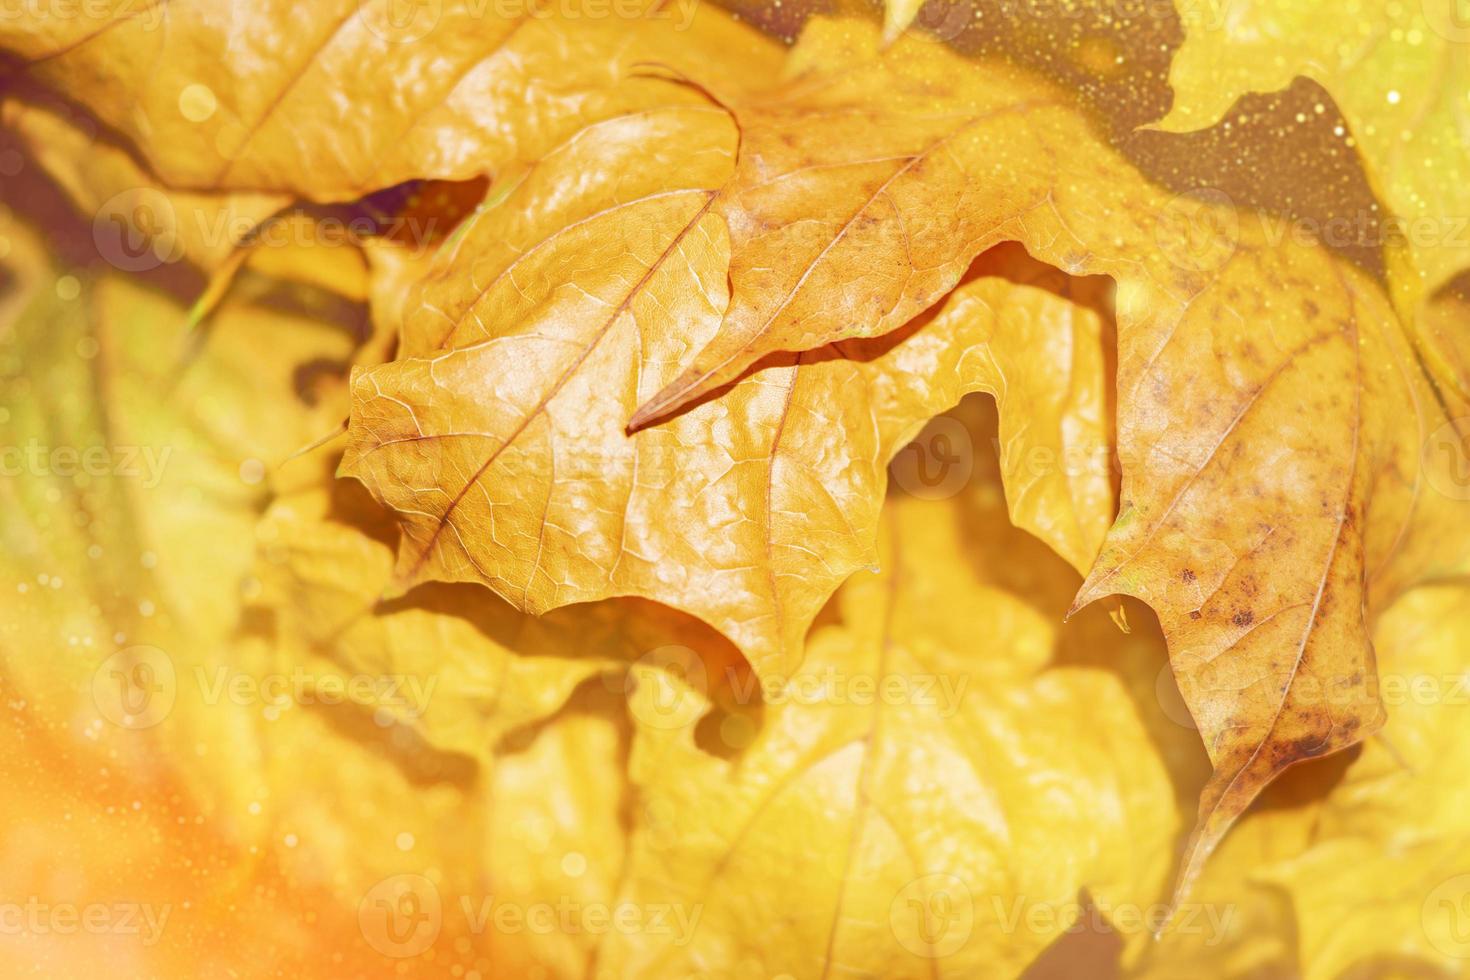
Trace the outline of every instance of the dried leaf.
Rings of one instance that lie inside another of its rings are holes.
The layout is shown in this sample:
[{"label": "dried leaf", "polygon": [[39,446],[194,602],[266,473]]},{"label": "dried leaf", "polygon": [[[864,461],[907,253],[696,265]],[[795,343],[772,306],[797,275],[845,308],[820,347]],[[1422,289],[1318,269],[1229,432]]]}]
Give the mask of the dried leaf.
[{"label": "dried leaf", "polygon": [[60,90],[132,141],[166,184],[186,189],[276,191],[319,201],[346,200],[415,178],[461,179],[495,173],[555,145],[558,132],[635,108],[655,93],[667,102],[666,80],[629,78],[641,63],[656,62],[715,86],[738,79],[757,84],[772,74],[780,48],[716,10],[687,0],[672,3],[498,4],[475,0],[449,0],[401,8],[392,0],[321,0],[308,5],[276,0],[243,7],[229,0],[200,0],[184,4],[110,0],[74,9],[35,4],[0,24],[0,49],[16,57],[23,77]]},{"label": "dried leaf", "polygon": [[480,581],[522,608],[537,612],[612,595],[644,595],[700,616],[733,638],[761,670],[790,669],[812,617],[847,573],[873,563],[872,537],[887,461],[927,419],[974,389],[997,392],[1006,408],[1006,454],[1016,514],[1082,568],[1092,559],[1112,510],[1101,315],[1044,291],[983,274],[1014,268],[1036,275],[1020,256],[1002,257],[962,288],[932,321],[893,338],[788,359],[684,416],[629,437],[622,425],[638,402],[664,384],[682,356],[713,334],[725,309],[726,236],[712,200],[729,175],[736,136],[725,112],[677,105],[603,122],[581,131],[536,165],[504,201],[481,215],[429,277],[403,330],[399,361],[356,376],[350,445],[342,467],[398,512],[404,531],[398,566],[399,589],[425,580]]},{"label": "dried leaf", "polygon": [[[727,715],[719,726],[722,739],[746,747],[735,761],[711,757],[696,746],[696,722],[709,705],[699,681],[640,665],[632,712],[638,725],[631,768],[639,793],[624,902],[666,902],[700,918],[692,934],[608,936],[598,963],[626,975],[673,975],[711,962],[735,963],[750,974],[806,976],[841,969],[901,978],[943,971],[1016,976],[1046,946],[1074,926],[1082,887],[1113,913],[1159,909],[1170,852],[1137,844],[1169,840],[1178,824],[1172,789],[1120,679],[1106,668],[1053,663],[1069,632],[1002,585],[1016,556],[988,555],[1000,507],[983,516],[959,496],[945,501],[893,500],[885,513],[881,573],[857,573],[838,594],[835,621],[815,629],[801,667],[765,690],[765,718],[757,731],[744,714]],[[1150,941],[1141,920],[1128,927],[1129,944]],[[781,894],[783,915],[772,918],[767,894]],[[1111,631],[1113,652],[1129,640]],[[935,614],[958,607],[965,617]]]},{"label": "dried leaf", "polygon": [[[788,139],[762,138],[762,123],[742,115],[742,153],[751,191],[733,196],[730,314],[684,374],[639,411],[654,418],[732,378],[769,351],[882,333],[925,306],[974,248],[1013,238],[1038,257],[1073,272],[1108,275],[1118,282],[1118,431],[1123,480],[1121,513],[1077,600],[1079,605],[1116,593],[1138,596],[1155,608],[1171,644],[1171,658],[1218,772],[1202,798],[1200,831],[1180,879],[1183,892],[1234,817],[1287,765],[1353,744],[1380,724],[1364,604],[1371,583],[1375,607],[1417,578],[1466,567],[1463,502],[1430,492],[1420,450],[1426,435],[1448,422],[1379,289],[1321,248],[1278,239],[1210,195],[1171,197],[1148,183],[1092,133],[1083,115],[1028,83],[1009,84],[1009,71],[966,62],[930,43],[901,42],[881,55],[873,28],[849,22],[815,22],[796,51],[798,89],[768,110]],[[1331,705],[1303,692],[1332,689]]]}]

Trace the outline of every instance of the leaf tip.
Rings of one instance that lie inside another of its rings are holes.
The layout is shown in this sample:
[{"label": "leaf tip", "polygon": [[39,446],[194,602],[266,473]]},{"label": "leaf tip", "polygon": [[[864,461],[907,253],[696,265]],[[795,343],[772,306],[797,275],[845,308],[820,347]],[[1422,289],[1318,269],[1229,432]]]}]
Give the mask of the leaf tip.
[{"label": "leaf tip", "polygon": [[416,584],[406,576],[396,572],[383,588],[379,596],[380,601],[391,601],[402,597]]},{"label": "leaf tip", "polygon": [[349,419],[345,418],[330,431],[318,438],[292,452],[281,461],[283,465],[308,454],[328,444],[348,431]]},{"label": "leaf tip", "polygon": [[661,391],[639,407],[630,418],[625,428],[626,434],[630,436],[660,421],[680,405],[682,394],[679,381],[661,390]]}]

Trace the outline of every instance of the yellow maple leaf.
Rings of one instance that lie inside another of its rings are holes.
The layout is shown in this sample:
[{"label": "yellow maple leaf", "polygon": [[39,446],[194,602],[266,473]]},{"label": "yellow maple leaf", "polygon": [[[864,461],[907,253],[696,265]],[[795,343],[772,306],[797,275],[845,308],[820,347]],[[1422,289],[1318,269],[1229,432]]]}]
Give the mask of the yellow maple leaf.
[{"label": "yellow maple leaf", "polygon": [[317,201],[346,200],[414,178],[463,179],[502,170],[555,144],[558,130],[635,108],[654,89],[667,99],[667,81],[635,77],[640,63],[656,62],[715,85],[739,79],[758,84],[772,73],[780,48],[749,28],[689,0],[668,4],[646,2],[495,3],[467,0],[398,5],[394,0],[328,0],[307,5],[275,0],[243,8],[227,0],[204,0],[182,4],[109,0],[66,9],[33,4],[0,23],[0,49],[12,56],[21,77],[59,89],[134,143],[166,185],[197,190],[236,189],[283,192]]},{"label": "yellow maple leaf", "polygon": [[402,332],[399,360],[355,377],[351,441],[342,467],[398,511],[404,531],[398,567],[399,588],[426,580],[479,581],[531,612],[622,593],[652,597],[702,617],[734,639],[761,670],[789,668],[812,617],[844,576],[872,561],[872,530],[888,460],[923,423],[973,389],[998,393],[1006,409],[1006,455],[1016,513],[1081,568],[1093,558],[1113,508],[1101,316],[1094,310],[990,273],[1038,274],[1015,253],[980,268],[931,322],[894,338],[787,359],[695,411],[628,437],[623,425],[636,406],[668,381],[679,360],[713,334],[725,313],[729,239],[712,204],[731,172],[737,132],[720,108],[678,104],[606,121],[580,131],[535,166],[507,198],[478,217],[432,271]]},{"label": "yellow maple leaf", "polygon": [[[1218,770],[1202,801],[1200,832],[1180,880],[1187,885],[1229,824],[1273,777],[1293,762],[1351,745],[1382,720],[1370,687],[1373,665],[1363,607],[1368,588],[1381,601],[1415,579],[1465,568],[1463,499],[1425,489],[1436,480],[1419,451],[1429,433],[1452,424],[1414,360],[1387,299],[1366,277],[1309,243],[1276,240],[1210,195],[1169,197],[1114,155],[1067,102],[1040,97],[1035,83],[1001,84],[1011,72],[966,62],[934,44],[902,41],[880,55],[876,30],[861,22],[815,22],[793,55],[800,98],[779,101],[774,114],[794,120],[785,141],[741,130],[754,189],[729,216],[733,242],[730,314],[681,376],[643,407],[634,421],[655,417],[728,381],[768,352],[884,332],[918,310],[947,279],[941,268],[998,239],[1017,239],[1036,255],[1068,271],[1106,274],[1118,281],[1119,451],[1123,466],[1122,512],[1078,598],[1079,605],[1116,592],[1142,597],[1159,612],[1179,678]],[[861,289],[845,291],[836,283],[845,268],[862,269]],[[1035,169],[1014,166],[1019,153],[1048,162]],[[1327,708],[1307,691],[1343,693]],[[750,258],[740,258],[741,227],[748,227]],[[816,179],[831,196],[810,205]],[[807,219],[784,221],[799,199]],[[1235,503],[1252,500],[1248,522]],[[833,291],[853,304],[828,302]],[[904,204],[925,200],[922,214]]]},{"label": "yellow maple leaf", "polygon": [[[1440,241],[1388,255],[1407,332],[1375,278],[1210,192],[1172,196],[1112,149],[1074,88],[933,43],[970,24],[970,5],[892,0],[884,21],[817,17],[788,54],[716,9],[667,3],[327,0],[320,4],[103,0],[0,11],[0,566],[1,973],[333,977],[975,975],[1265,976],[1454,975],[1470,953],[1463,701],[1470,490],[1465,265]],[[1301,64],[1340,98],[1382,195],[1403,216],[1453,220],[1445,81],[1460,77],[1447,6],[1348,8],[1354,23],[1320,29],[1306,0],[1278,11],[1232,0],[1226,25],[1190,21],[1176,84],[1212,50],[1234,87]],[[1371,73],[1423,109],[1399,156],[1360,99]],[[328,248],[322,228],[355,213],[408,221]],[[136,914],[135,928],[56,928],[67,908]],[[734,6],[783,31],[811,10]],[[1079,46],[1067,56],[1101,76],[1114,48]],[[350,410],[345,457],[324,446]]]},{"label": "yellow maple leaf", "polygon": [[[1169,841],[1179,824],[1173,788],[1141,720],[1142,711],[1112,669],[1062,660],[1082,623],[1058,625],[1067,590],[1052,590],[1050,618],[1005,584],[1033,555],[987,553],[1006,522],[994,473],[979,475],[967,494],[935,502],[898,495],[885,509],[880,573],[859,572],[837,593],[832,620],[814,630],[800,668],[744,695],[765,705],[758,731],[745,714],[725,715],[720,737],[745,749],[732,761],[710,756],[697,745],[696,722],[710,706],[707,674],[639,664],[632,713],[637,729],[629,768],[639,793],[623,901],[672,906],[670,929],[609,936],[598,961],[624,975],[680,975],[706,962],[730,963],[737,974],[810,976],[838,967],[886,976],[1017,975],[1049,944],[1077,925],[1084,887],[1134,948],[1149,943],[1149,925],[1161,921],[1172,846],[1140,847],[1142,840]],[[1098,660],[1118,659],[1127,640],[1099,616],[1087,634],[1112,648]],[[766,895],[780,894],[784,913],[773,920]]]}]

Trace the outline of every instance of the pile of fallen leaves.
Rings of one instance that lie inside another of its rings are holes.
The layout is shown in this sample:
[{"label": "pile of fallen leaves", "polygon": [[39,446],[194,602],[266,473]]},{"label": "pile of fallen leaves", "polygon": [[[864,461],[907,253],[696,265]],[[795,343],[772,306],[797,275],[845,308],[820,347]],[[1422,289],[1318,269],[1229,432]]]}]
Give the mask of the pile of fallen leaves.
[{"label": "pile of fallen leaves", "polygon": [[1470,967],[1470,146],[1470,30],[1453,3],[1088,0],[867,5],[531,0],[30,0],[0,14],[0,768],[0,955],[6,975],[212,977],[1463,977]]}]

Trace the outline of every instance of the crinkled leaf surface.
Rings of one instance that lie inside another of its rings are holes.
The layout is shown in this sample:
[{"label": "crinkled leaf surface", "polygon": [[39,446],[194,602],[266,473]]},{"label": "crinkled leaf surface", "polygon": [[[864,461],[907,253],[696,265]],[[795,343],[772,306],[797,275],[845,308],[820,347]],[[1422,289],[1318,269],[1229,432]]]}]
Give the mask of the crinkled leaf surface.
[{"label": "crinkled leaf surface", "polygon": [[[0,635],[7,826],[0,892],[63,901],[170,901],[176,915],[161,946],[45,937],[22,950],[54,974],[503,976],[670,972],[1016,975],[1061,935],[1082,886],[1105,905],[1159,898],[1175,827],[1174,798],[1197,785],[1184,712],[1163,720],[1134,675],[1150,639],[1118,636],[1096,608],[1060,625],[1072,574],[1001,522],[1000,485],[983,478],[942,502],[895,501],[873,548],[883,464],[931,415],[972,389],[995,395],[1009,512],[1081,569],[1090,565],[1115,506],[1106,474],[1054,460],[1112,446],[1105,318],[1089,279],[1055,281],[1013,252],[974,252],[1011,239],[1054,266],[1120,283],[1119,426],[1126,506],[1082,598],[1116,589],[1148,598],[1168,632],[1179,681],[1217,767],[1197,858],[1275,769],[1366,731],[1380,689],[1391,719],[1328,795],[1315,762],[1279,781],[1202,874],[1193,899],[1207,907],[1156,946],[1126,924],[1128,975],[1296,975],[1317,976],[1459,968],[1466,886],[1460,763],[1463,589],[1411,593],[1377,622],[1384,685],[1374,684],[1361,620],[1419,577],[1464,574],[1463,437],[1415,367],[1376,287],[1309,247],[1264,240],[1207,197],[1169,200],[1106,152],[1063,101],[1022,130],[995,131],[996,170],[963,131],[926,154],[905,139],[935,134],[972,78],[987,113],[1034,83],[917,47],[863,81],[877,46],[872,27],[818,28],[795,56],[791,82],[768,104],[727,96],[628,76],[635,59],[557,33],[567,89],[542,84],[526,118],[458,134],[478,87],[545,81],[552,56],[493,34],[449,14],[461,52],[422,46],[446,105],[397,135],[444,174],[500,170],[498,200],[404,305],[420,257],[374,249],[376,336],[355,307],[310,286],[336,277],[321,255],[270,251],[233,287],[205,334],[184,333],[185,305],[151,285],[54,267],[0,208],[3,448],[44,451],[20,479],[0,479]],[[276,38],[179,1],[172,37],[126,33],[165,4],[143,4],[115,28],[76,17],[0,29],[36,80],[71,87],[167,174],[328,196],[393,176],[319,149],[418,99],[414,70],[371,80],[393,94],[363,113],[350,10],[304,7]],[[347,363],[375,364],[402,323],[402,360],[358,374],[352,451],[427,417],[445,433],[476,425],[472,451],[393,448],[397,466],[359,472],[414,525],[492,452],[486,482],[494,573],[453,569],[534,610],[624,590],[706,614],[750,650],[793,651],[825,592],[865,562],[818,620],[806,657],[758,656],[754,679],[726,640],[689,618],[632,598],[526,616],[472,586],[424,582],[388,599],[395,529],[312,456],[279,472],[273,464],[342,417]],[[725,328],[787,317],[710,398],[627,437],[622,424]],[[492,901],[675,906],[664,932],[502,931],[481,920]],[[103,687],[140,664],[103,658],[136,642],[167,651],[176,703],[155,728],[122,731]],[[29,143],[81,210],[115,177],[108,157],[69,159],[76,132],[40,122]],[[401,959],[403,935],[374,918],[408,875],[440,903],[428,951]],[[629,573],[603,525],[606,493],[628,541],[662,541],[676,502],[699,501],[688,527],[717,527]],[[1008,194],[991,227],[952,224],[930,167],[974,162],[963,194]],[[219,39],[233,31],[300,74],[256,103]],[[311,679],[295,701],[209,695],[220,679],[292,677]],[[625,720],[593,682],[636,657],[631,761]],[[1454,293],[1437,296],[1444,362],[1462,352]],[[112,468],[83,474],[53,449],[97,446]],[[240,143],[226,124],[239,107],[267,109]],[[653,667],[673,652],[698,665],[692,684]],[[750,547],[782,560],[729,569],[723,555]],[[1259,639],[1303,616],[1300,647]],[[393,694],[352,680],[417,677]],[[335,35],[317,33],[319,12],[347,14]],[[208,97],[171,75],[199,67]],[[382,392],[424,397],[399,415]],[[883,187],[889,150],[908,168]],[[842,217],[863,180],[873,201]],[[625,160],[618,186],[595,163]],[[820,178],[851,163],[855,184]]]},{"label": "crinkled leaf surface", "polygon": [[1017,252],[989,258],[933,319],[893,337],[786,358],[689,413],[629,436],[623,425],[636,406],[670,379],[680,360],[715,333],[726,306],[727,234],[712,205],[731,172],[737,131],[717,107],[674,105],[604,121],[579,132],[538,163],[504,201],[481,215],[431,274],[404,326],[398,361],[357,375],[345,471],[398,511],[404,532],[397,571],[401,588],[427,579],[482,582],[532,612],[621,593],[651,597],[700,616],[733,638],[761,669],[789,669],[811,619],[844,576],[873,561],[872,537],[887,461],[925,421],[973,389],[995,392],[1004,406],[1006,454],[1017,516],[1081,568],[1091,561],[1112,512],[1103,323],[1097,284],[1078,284],[1085,306],[1001,275],[1046,276]]},{"label": "crinkled leaf surface", "polygon": [[[881,573],[859,572],[839,591],[832,620],[814,630],[802,667],[766,690],[765,717],[758,732],[738,713],[721,722],[721,737],[747,748],[731,761],[711,756],[696,746],[695,723],[709,705],[701,686],[675,673],[640,665],[632,712],[637,726],[631,768],[639,799],[623,900],[666,903],[701,914],[692,935],[609,935],[598,962],[626,975],[677,975],[706,963],[735,964],[734,974],[812,976],[850,971],[890,976],[1015,975],[1071,924],[1081,887],[1111,903],[1152,904],[1164,888],[1171,848],[1138,845],[1168,839],[1179,824],[1171,785],[1119,677],[1104,667],[1052,664],[1068,632],[997,581],[1011,556],[992,555],[971,536],[980,515],[960,496],[939,502],[897,498],[884,513]],[[772,893],[780,895],[781,915],[771,915]],[[967,610],[964,617],[934,615],[950,608]],[[1126,639],[1112,630],[1113,651]]]},{"label": "crinkled leaf surface", "polygon": [[[906,40],[879,54],[877,32],[861,22],[814,22],[793,55],[796,95],[774,101],[758,121],[743,115],[742,166],[752,189],[733,196],[730,311],[716,336],[675,382],[639,412],[654,417],[735,375],[769,351],[885,332],[927,303],[974,248],[1013,238],[1038,257],[1075,273],[1106,274],[1118,282],[1118,430],[1123,482],[1120,516],[1079,597],[1079,605],[1116,592],[1141,597],[1159,612],[1182,688],[1218,770],[1202,800],[1200,832],[1181,880],[1186,885],[1227,826],[1277,773],[1295,761],[1349,746],[1380,723],[1364,607],[1369,593],[1387,597],[1415,578],[1464,567],[1464,502],[1434,491],[1420,449],[1426,436],[1447,422],[1379,287],[1320,247],[1274,238],[1210,194],[1170,197],[1110,151],[1071,105],[1000,68],[963,61],[935,44]],[[1329,704],[1310,692],[1336,691]]]},{"label": "crinkled leaf surface", "polygon": [[[534,619],[472,587],[429,583],[398,599],[382,599],[393,572],[393,521],[352,482],[332,480],[314,459],[301,472],[302,487],[279,497],[256,530],[260,553],[256,571],[260,586],[252,604],[272,616],[274,643],[318,672],[348,677],[403,678],[391,691],[375,687],[362,709],[411,727],[433,748],[474,758],[489,751],[509,732],[549,718],[565,703],[577,685],[603,672],[614,672],[652,648],[698,639],[709,645],[710,630],[651,604],[633,601],[579,607]],[[735,663],[732,650],[723,659]]]},{"label": "crinkled leaf surface", "polygon": [[1456,976],[1467,951],[1461,924],[1470,868],[1463,814],[1466,759],[1462,738],[1467,706],[1464,659],[1466,591],[1462,582],[1416,588],[1391,606],[1378,620],[1374,633],[1379,662],[1379,687],[1389,716],[1384,728],[1349,759],[1324,760],[1292,770],[1276,783],[1234,830],[1202,874],[1187,906],[1194,926],[1203,922],[1194,909],[1217,910],[1225,928],[1175,928],[1145,954],[1135,975],[1161,978],[1202,971],[1227,976],[1291,975],[1324,978],[1389,972],[1407,976]]},{"label": "crinkled leaf surface", "polygon": [[180,188],[279,191],[315,200],[344,200],[415,178],[460,179],[499,171],[555,142],[558,130],[635,107],[665,80],[628,80],[640,63],[657,62],[716,87],[738,78],[759,84],[771,76],[779,47],[711,6],[682,0],[675,3],[508,5],[469,0],[400,5],[393,0],[327,0],[305,4],[282,0],[244,5],[227,0],[108,2],[69,6],[33,5],[0,25],[0,48],[12,55],[26,78],[57,88],[134,142],[163,182]]}]

